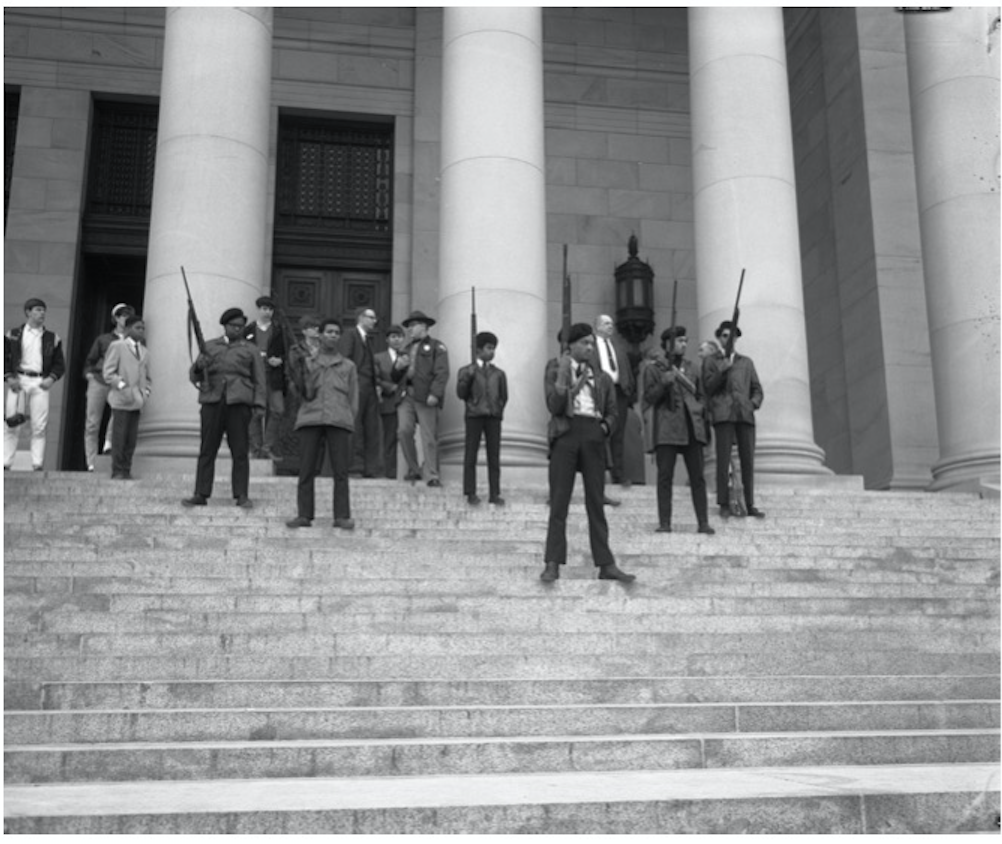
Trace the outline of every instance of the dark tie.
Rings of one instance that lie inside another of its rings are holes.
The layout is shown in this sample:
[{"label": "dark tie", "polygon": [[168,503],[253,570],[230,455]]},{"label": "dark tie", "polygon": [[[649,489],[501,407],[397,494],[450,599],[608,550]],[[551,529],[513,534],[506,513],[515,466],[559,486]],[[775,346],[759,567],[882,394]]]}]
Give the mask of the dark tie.
[{"label": "dark tie", "polygon": [[612,373],[616,373],[617,369],[616,362],[611,342],[607,338],[605,341],[607,348],[607,354],[611,370]]}]

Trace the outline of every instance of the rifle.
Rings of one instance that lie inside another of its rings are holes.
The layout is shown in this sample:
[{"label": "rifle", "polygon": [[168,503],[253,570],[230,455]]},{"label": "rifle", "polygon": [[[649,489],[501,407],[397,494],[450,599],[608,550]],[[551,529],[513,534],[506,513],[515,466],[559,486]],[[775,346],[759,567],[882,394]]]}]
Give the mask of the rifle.
[{"label": "rifle", "polygon": [[475,287],[471,287],[471,325],[470,329],[471,353],[471,362],[476,365],[477,359],[477,322],[475,292]]},{"label": "rifle", "polygon": [[283,368],[286,379],[299,387],[292,368],[291,353],[293,349],[301,352],[303,358],[308,356],[307,350],[298,338],[283,308],[279,307],[279,300],[273,288],[270,292],[270,297],[275,304],[274,315],[280,326],[283,339],[284,352],[283,357]]},{"label": "rifle", "polygon": [[671,312],[671,347],[668,353],[668,364],[671,370],[675,373],[678,383],[684,388],[694,395],[696,394],[696,387],[684,374],[680,369],[673,364],[671,359],[673,355],[675,346],[675,331],[677,327],[677,310],[676,306],[678,287],[678,282],[676,278],[674,281]]},{"label": "rifle", "polygon": [[740,312],[739,305],[745,273],[744,267],[741,272],[738,290],[731,322],[732,328],[724,350],[725,357],[729,360],[732,358],[734,351],[734,343],[736,339]]},{"label": "rifle", "polygon": [[[202,329],[196,313],[185,271],[183,265],[180,268],[186,291],[188,305],[187,322],[189,357],[191,357],[191,338],[194,334],[200,357],[206,354],[206,343]],[[207,385],[203,386],[203,382],[195,380],[195,376],[191,374],[190,379],[199,391],[206,389]]]},{"label": "rifle", "polygon": [[570,279],[567,268],[568,258],[568,246],[564,243],[563,250],[562,307],[561,344],[561,353],[567,352],[569,345],[569,338],[571,326],[571,286]]}]

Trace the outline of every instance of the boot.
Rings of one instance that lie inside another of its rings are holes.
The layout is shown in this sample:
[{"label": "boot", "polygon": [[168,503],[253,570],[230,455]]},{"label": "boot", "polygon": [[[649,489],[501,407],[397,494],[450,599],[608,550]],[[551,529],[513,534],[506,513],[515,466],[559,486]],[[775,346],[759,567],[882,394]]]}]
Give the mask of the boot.
[{"label": "boot", "polygon": [[626,573],[621,570],[614,564],[604,566],[600,567],[598,579],[607,580],[617,580],[624,583],[631,583],[636,580],[636,576]]},{"label": "boot", "polygon": [[553,582],[560,578],[560,567],[558,563],[554,562],[546,562],[544,570],[540,578],[544,582]]}]

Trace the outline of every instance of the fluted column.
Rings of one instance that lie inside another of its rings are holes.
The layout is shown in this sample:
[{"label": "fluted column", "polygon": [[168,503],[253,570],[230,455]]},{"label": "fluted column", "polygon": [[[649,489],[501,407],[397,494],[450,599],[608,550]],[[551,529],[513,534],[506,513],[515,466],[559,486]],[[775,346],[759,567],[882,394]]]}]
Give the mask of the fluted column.
[{"label": "fluted column", "polygon": [[700,337],[711,336],[720,322],[731,317],[742,267],[747,270],[742,294],[739,351],[753,358],[763,384],[766,401],[757,415],[756,473],[828,474],[823,451],[814,443],[799,246],[793,152],[782,9],[701,7],[688,10],[689,36],[695,247]]},{"label": "fluted column", "polygon": [[184,265],[206,339],[221,335],[220,316],[227,307],[241,307],[251,317],[255,300],[271,276],[265,263],[272,36],[272,9],[266,8],[175,7],[167,10],[162,85],[144,307],[155,392],[142,417],[138,453],[159,456],[189,456],[197,454],[199,439],[198,395],[186,377],[190,362],[186,332],[186,303],[180,270]]},{"label": "fluted column", "polygon": [[[492,331],[500,338],[496,363],[508,372],[510,397],[503,428],[502,461],[505,465],[537,466],[546,464],[546,415],[541,386],[546,350],[546,258],[545,179],[542,61],[542,14],[540,8],[447,7],[444,11],[441,175],[440,276],[437,335],[448,343],[453,372],[470,361],[470,288],[475,286],[480,330]],[[462,462],[464,409],[454,394],[456,374],[452,375],[442,428],[441,447],[444,462]]]},{"label": "fluted column", "polygon": [[999,477],[1000,410],[999,319],[1000,291],[999,105],[1000,79],[998,8],[954,8],[948,11],[906,15],[905,27],[920,224],[941,459],[933,466],[933,489],[967,487]]}]

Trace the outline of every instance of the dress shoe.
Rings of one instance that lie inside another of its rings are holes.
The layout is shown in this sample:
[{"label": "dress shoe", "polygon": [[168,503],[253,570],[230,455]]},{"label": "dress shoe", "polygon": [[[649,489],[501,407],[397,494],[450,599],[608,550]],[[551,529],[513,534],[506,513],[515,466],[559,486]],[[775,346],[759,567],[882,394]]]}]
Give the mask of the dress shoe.
[{"label": "dress shoe", "polygon": [[475,495],[468,495],[467,500],[468,504],[476,506],[480,504],[481,500],[478,496],[474,494]]},{"label": "dress shoe", "polygon": [[766,514],[758,509],[750,506],[747,510],[747,515],[757,518],[764,518]]},{"label": "dress shoe", "polygon": [[421,475],[417,473],[409,472],[404,476],[404,480],[413,483],[421,479]]},{"label": "dress shoe", "polygon": [[670,525],[661,524],[656,528],[656,532],[661,533],[671,533],[672,529]]},{"label": "dress shoe", "polygon": [[253,509],[253,502],[246,496],[241,496],[236,499],[235,504],[237,506],[246,509]]},{"label": "dress shoe", "polygon": [[343,519],[335,519],[333,523],[333,527],[345,530],[353,530],[355,526],[354,520],[349,518]]},{"label": "dress shoe", "polygon": [[500,507],[505,505],[505,499],[499,496],[497,496],[489,499],[489,503]]},{"label": "dress shoe", "polygon": [[441,482],[437,479],[432,479],[428,481],[427,486],[435,488],[442,486]]},{"label": "dress shoe", "polygon": [[183,499],[181,503],[184,507],[207,506],[207,497],[198,494],[195,494],[189,498]]},{"label": "dress shoe", "polygon": [[620,506],[621,502],[618,500],[610,498],[606,495],[603,500],[603,503],[605,506],[616,507]]},{"label": "dress shoe", "polygon": [[304,517],[297,517],[286,522],[286,526],[290,528],[298,528],[311,527],[313,522],[309,519]]},{"label": "dress shoe", "polygon": [[728,519],[732,516],[729,505],[728,507],[723,505],[719,507],[719,514],[722,519]]},{"label": "dress shoe", "polygon": [[621,570],[614,564],[604,566],[600,567],[598,579],[603,580],[616,580],[625,583],[631,583],[636,580],[636,576],[626,573]]},{"label": "dress shoe", "polygon": [[540,579],[544,582],[553,582],[560,578],[560,567],[558,563],[554,562],[546,562],[543,573],[541,574]]},{"label": "dress shoe", "polygon": [[707,523],[702,523],[697,527],[697,532],[709,535],[715,534],[715,530]]}]

